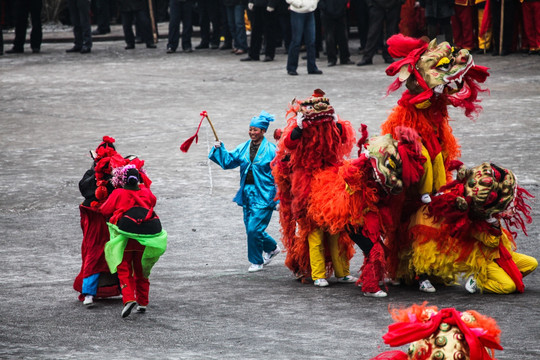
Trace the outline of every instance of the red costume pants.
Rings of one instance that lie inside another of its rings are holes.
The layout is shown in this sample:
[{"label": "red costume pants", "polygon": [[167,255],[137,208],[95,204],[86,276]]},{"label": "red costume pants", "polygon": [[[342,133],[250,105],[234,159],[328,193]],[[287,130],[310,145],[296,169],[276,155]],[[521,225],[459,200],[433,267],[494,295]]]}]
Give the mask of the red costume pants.
[{"label": "red costume pants", "polygon": [[124,254],[123,260],[117,268],[118,275],[124,304],[131,301],[137,301],[138,305],[143,306],[147,306],[149,301],[148,302],[149,288],[150,284],[148,279],[143,276],[141,261],[145,247],[135,240],[129,238]]},{"label": "red costume pants", "polygon": [[466,49],[470,50],[474,49],[475,45],[474,40],[475,39],[474,32],[474,17],[475,15],[473,6],[455,6],[455,14],[452,20],[453,35],[454,41],[457,47]]},{"label": "red costume pants", "polygon": [[531,2],[522,2],[523,17],[523,21],[524,31],[529,42],[529,51],[536,51],[540,50],[540,1],[535,1]]}]

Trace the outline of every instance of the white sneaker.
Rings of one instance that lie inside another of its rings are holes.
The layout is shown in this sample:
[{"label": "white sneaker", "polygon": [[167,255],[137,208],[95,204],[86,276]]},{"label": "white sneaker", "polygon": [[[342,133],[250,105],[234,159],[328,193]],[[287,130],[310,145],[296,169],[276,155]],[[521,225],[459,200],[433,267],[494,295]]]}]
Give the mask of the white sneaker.
[{"label": "white sneaker", "polygon": [[281,251],[282,250],[278,247],[280,246],[276,246],[275,250],[272,251],[268,253],[265,253],[263,257],[264,263],[262,264],[267,265],[268,265],[276,255],[278,255]]},{"label": "white sneaker", "polygon": [[387,295],[387,293],[385,291],[381,290],[378,291],[374,293],[366,292],[362,293],[367,297],[372,297],[379,298],[386,297]]},{"label": "white sneaker", "polygon": [[419,290],[423,292],[429,293],[433,293],[437,291],[436,290],[435,288],[428,279],[426,279],[420,283]]},{"label": "white sneaker", "polygon": [[398,280],[390,278],[385,278],[384,281],[385,284],[389,284],[395,286],[399,286],[401,284],[400,280]]},{"label": "white sneaker", "polygon": [[138,304],[134,301],[128,301],[124,306],[121,314],[122,316],[122,318],[124,318],[130,315],[133,308]]},{"label": "white sneaker", "polygon": [[473,276],[472,275],[468,277],[465,283],[465,289],[471,294],[476,292],[477,290],[477,284]]},{"label": "white sneaker", "polygon": [[145,313],[146,311],[146,306],[144,306],[138,305],[136,311],[138,313]]},{"label": "white sneaker", "polygon": [[84,299],[83,304],[84,305],[87,307],[92,307],[94,306],[93,297],[92,295],[86,295]]},{"label": "white sneaker", "polygon": [[329,284],[327,280],[325,279],[318,279],[314,281],[314,285],[320,287],[325,287],[329,286]]},{"label": "white sneaker", "polygon": [[248,267],[248,272],[253,272],[262,271],[263,269],[263,264],[251,264],[249,268]]},{"label": "white sneaker", "polygon": [[348,275],[340,278],[337,278],[338,283],[357,283],[355,282],[359,279],[355,277],[350,275]]}]

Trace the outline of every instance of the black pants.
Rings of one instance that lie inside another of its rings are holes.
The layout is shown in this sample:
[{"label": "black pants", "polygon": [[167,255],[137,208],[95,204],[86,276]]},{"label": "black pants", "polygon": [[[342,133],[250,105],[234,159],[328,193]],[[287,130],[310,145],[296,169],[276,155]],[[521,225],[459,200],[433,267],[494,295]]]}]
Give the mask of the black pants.
[{"label": "black pants", "polygon": [[339,53],[340,62],[343,64],[350,60],[350,54],[348,45],[347,24],[346,15],[338,19],[323,15],[321,17],[323,27],[325,31],[326,49],[328,62],[336,62],[338,51]]},{"label": "black pants", "polygon": [[153,44],[152,32],[151,27],[150,21],[145,10],[140,10],[136,11],[127,11],[122,12],[122,22],[125,41],[128,46],[135,46],[135,36],[133,30],[133,22],[136,21],[138,25],[138,29],[140,30],[142,39],[147,45]]},{"label": "black pants", "polygon": [[14,2],[15,22],[15,37],[13,43],[13,48],[16,50],[23,50],[25,41],[28,23],[28,17],[30,14],[32,27],[30,38],[30,44],[32,49],[40,50],[42,40],[42,24],[41,20],[42,0],[18,0]]},{"label": "black pants", "polygon": [[[516,5],[513,1],[505,1],[504,12],[503,34],[502,39],[502,49],[506,52],[511,52],[513,43],[514,33],[514,28]],[[501,15],[501,1],[490,1],[490,10],[492,18],[492,27],[494,51],[495,53],[499,53],[501,36],[500,37]]]},{"label": "black pants", "polygon": [[[370,20],[369,21],[369,28],[366,46],[364,56],[364,60],[372,60],[372,59],[376,52],[380,41],[380,35],[384,33],[385,35],[385,40],[398,32],[398,28],[400,17],[400,7],[385,8],[374,4],[369,7]],[[383,59],[391,59],[391,57],[388,53],[386,44],[383,48]]]},{"label": "black pants", "polygon": [[249,52],[249,56],[254,59],[259,59],[259,55],[262,47],[263,35],[265,42],[265,56],[273,59],[275,55],[275,49],[276,45],[275,34],[276,22],[275,11],[271,12],[267,12],[266,7],[254,6],[252,13],[252,23],[251,42]]},{"label": "black pants", "polygon": [[[207,46],[208,45],[219,45],[220,41],[220,36],[219,5],[218,0],[198,0],[198,6],[200,26],[201,45]],[[210,31],[210,24],[212,28],[212,31]]]}]

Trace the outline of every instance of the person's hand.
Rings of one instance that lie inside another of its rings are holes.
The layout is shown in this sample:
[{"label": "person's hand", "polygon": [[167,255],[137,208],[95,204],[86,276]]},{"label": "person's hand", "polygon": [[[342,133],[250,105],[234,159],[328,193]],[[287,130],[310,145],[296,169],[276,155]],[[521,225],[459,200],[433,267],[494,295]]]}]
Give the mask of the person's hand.
[{"label": "person's hand", "polygon": [[249,3],[248,4],[248,9],[251,11],[253,11],[254,5],[255,4],[251,2]]},{"label": "person's hand", "polygon": [[220,141],[216,141],[214,144],[214,146],[216,149],[221,147],[221,143]]},{"label": "person's hand", "polygon": [[273,12],[274,10],[274,8],[270,7],[269,5],[266,9],[267,12]]},{"label": "person's hand", "polygon": [[296,118],[297,126],[301,129],[303,129],[303,123],[304,117],[303,113],[299,112],[298,114],[297,112],[297,120]]},{"label": "person's hand", "polygon": [[338,118],[337,114],[333,113],[335,114],[332,114],[333,119],[334,123],[337,123],[338,122]]}]

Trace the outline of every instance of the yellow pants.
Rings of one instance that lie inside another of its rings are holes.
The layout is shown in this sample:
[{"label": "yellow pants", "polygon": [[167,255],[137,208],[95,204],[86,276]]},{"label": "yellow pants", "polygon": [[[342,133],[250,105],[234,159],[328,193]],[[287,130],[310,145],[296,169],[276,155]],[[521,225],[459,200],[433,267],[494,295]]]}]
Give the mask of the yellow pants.
[{"label": "yellow pants", "polygon": [[[496,262],[491,262],[487,267],[487,280],[483,286],[484,290],[490,292],[500,294],[509,294],[516,291],[516,285],[510,277]],[[526,276],[537,268],[538,264],[537,260],[530,256],[514,252],[512,255],[513,260],[522,274]]]},{"label": "yellow pants", "polygon": [[[326,273],[324,239],[325,233],[321,228],[315,230],[308,235],[310,258],[310,262],[312,274],[312,279],[314,280],[326,278]],[[330,248],[330,252],[334,271],[336,277],[342,277],[350,275],[349,268],[349,260],[340,254],[339,247],[339,234],[331,234],[328,241]]]},{"label": "yellow pants", "polygon": [[[484,35],[482,38],[482,36],[478,36],[478,45],[479,49],[490,49],[491,45],[492,31],[490,28]],[[479,31],[482,23],[482,22],[485,9],[478,9],[478,22],[479,26],[478,29]]]},{"label": "yellow pants", "polygon": [[442,186],[446,184],[446,171],[444,165],[444,161],[441,153],[437,154],[435,158],[432,160],[426,148],[422,145],[422,155],[427,159],[423,166],[424,168],[424,174],[420,182],[420,188],[419,190],[420,194],[434,194]]}]

